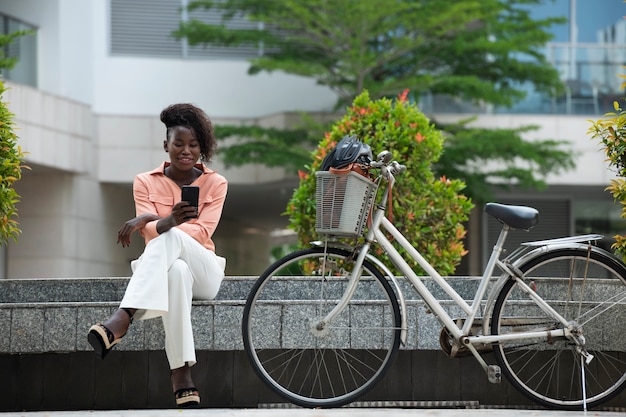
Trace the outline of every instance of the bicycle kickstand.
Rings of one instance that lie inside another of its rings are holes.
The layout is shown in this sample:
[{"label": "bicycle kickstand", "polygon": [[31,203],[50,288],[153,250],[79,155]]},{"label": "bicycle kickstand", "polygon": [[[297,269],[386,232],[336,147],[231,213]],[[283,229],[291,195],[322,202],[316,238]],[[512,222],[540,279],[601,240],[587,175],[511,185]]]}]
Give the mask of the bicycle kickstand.
[{"label": "bicycle kickstand", "polygon": [[471,343],[468,337],[463,337],[462,342],[473,355],[482,367],[486,374],[490,383],[495,384],[501,383],[501,370],[500,366],[496,365],[488,365],[477,350]]}]

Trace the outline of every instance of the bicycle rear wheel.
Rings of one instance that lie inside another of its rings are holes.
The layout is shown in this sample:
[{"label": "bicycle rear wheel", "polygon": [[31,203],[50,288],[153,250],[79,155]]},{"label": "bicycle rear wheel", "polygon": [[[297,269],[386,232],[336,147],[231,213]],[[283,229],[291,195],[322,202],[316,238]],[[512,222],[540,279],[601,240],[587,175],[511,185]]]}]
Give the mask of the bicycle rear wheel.
[{"label": "bicycle rear wheel", "polygon": [[[572,339],[558,338],[500,342],[494,345],[494,352],[507,379],[520,391],[529,398],[540,404],[553,408],[580,410],[584,408],[584,401],[591,408],[611,399],[624,388],[626,381],[626,339],[623,335],[623,327],[626,320],[626,270],[622,264],[607,253],[582,249],[560,249],[537,257],[520,266],[527,283],[560,314],[580,330],[585,342],[584,349],[594,357],[588,364]],[[502,289],[494,306],[492,332],[499,335],[521,331],[546,331],[564,327],[541,309],[521,289],[512,278]]]},{"label": "bicycle rear wheel", "polygon": [[272,390],[291,402],[304,407],[336,407],[353,401],[375,386],[390,367],[399,349],[400,335],[400,310],[395,294],[385,277],[370,262],[365,262],[361,271],[362,277],[349,303],[332,322],[322,328],[318,327],[319,321],[336,306],[352,273],[353,259],[351,251],[333,248],[312,248],[295,252],[281,259],[268,268],[255,283],[249,294],[243,314],[242,333],[245,350],[256,373]]}]

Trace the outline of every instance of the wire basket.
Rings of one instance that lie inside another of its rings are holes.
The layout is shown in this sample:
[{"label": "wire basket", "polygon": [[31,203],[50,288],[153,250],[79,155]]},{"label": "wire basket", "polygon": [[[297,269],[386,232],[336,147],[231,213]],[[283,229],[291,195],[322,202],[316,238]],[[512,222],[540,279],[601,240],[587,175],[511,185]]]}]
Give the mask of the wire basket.
[{"label": "wire basket", "polygon": [[317,171],[316,176],[316,220],[315,229],[317,233],[345,237],[357,237],[361,235],[368,218],[376,193],[377,185],[363,176],[351,171],[346,174],[335,174],[325,171]]}]

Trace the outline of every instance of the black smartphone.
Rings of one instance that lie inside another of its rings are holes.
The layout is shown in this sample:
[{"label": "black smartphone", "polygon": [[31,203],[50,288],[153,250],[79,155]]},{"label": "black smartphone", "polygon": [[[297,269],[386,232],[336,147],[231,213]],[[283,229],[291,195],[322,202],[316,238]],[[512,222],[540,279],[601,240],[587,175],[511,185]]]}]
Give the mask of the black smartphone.
[{"label": "black smartphone", "polygon": [[187,202],[191,205],[195,207],[197,212],[198,207],[199,191],[199,186],[182,186],[181,200]]}]

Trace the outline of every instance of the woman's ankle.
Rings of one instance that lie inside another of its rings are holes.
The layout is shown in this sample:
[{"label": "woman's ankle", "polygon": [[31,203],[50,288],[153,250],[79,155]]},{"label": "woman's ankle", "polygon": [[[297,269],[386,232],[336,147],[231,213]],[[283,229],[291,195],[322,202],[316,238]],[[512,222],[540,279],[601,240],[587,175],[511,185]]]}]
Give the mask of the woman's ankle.
[{"label": "woman's ankle", "polygon": [[132,315],[125,309],[119,309],[109,317],[103,324],[109,331],[113,333],[116,339],[123,337],[127,332],[129,327],[132,322]]},{"label": "woman's ankle", "polygon": [[194,385],[191,374],[191,368],[186,363],[183,367],[172,369],[170,376],[173,392],[175,392],[181,389],[189,388],[194,387]]},{"label": "woman's ankle", "polygon": [[132,324],[134,315],[137,310],[138,309],[126,308],[121,308],[128,316],[131,324]]}]

